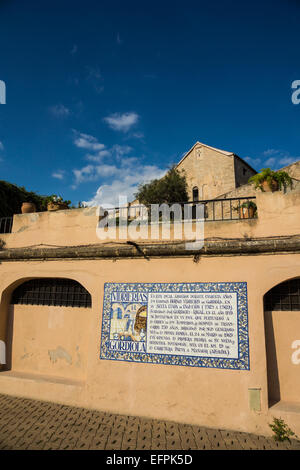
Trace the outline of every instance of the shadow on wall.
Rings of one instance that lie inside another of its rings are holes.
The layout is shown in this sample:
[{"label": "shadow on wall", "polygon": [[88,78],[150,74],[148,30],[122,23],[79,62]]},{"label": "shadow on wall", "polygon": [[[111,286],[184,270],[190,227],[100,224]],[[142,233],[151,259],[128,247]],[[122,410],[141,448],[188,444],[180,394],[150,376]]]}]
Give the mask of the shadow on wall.
[{"label": "shadow on wall", "polygon": [[0,345],[2,344],[2,348],[0,347],[0,372],[3,371],[11,370],[12,364],[12,337],[14,318],[14,311],[13,306],[10,305],[12,292],[16,286],[22,282],[20,279],[8,287],[8,288],[3,291],[1,300],[0,305]]},{"label": "shadow on wall", "polygon": [[269,407],[270,407],[281,400],[280,388],[280,384],[278,370],[278,362],[277,357],[275,336],[272,312],[266,310],[264,313],[265,326],[266,346],[267,368],[268,392],[268,397]]},{"label": "shadow on wall", "polygon": [[7,334],[6,339],[7,337],[6,348],[6,363],[5,370],[11,370],[12,368],[12,357],[13,337],[14,313],[14,307],[13,305],[9,305],[8,309],[7,328]]},{"label": "shadow on wall", "polygon": [[6,346],[4,341],[0,340],[0,365],[5,365],[6,363]]}]

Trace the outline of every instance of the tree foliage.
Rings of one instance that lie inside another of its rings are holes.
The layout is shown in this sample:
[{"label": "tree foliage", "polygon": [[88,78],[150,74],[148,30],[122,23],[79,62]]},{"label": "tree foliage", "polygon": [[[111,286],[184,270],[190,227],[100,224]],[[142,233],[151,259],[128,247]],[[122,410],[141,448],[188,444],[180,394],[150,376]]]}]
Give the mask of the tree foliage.
[{"label": "tree foliage", "polygon": [[155,179],[148,183],[140,185],[135,196],[139,201],[141,203],[146,205],[153,204],[159,204],[166,203],[171,204],[177,202],[187,202],[188,200],[187,185],[186,178],[183,172],[179,172],[176,167],[172,166],[164,177],[160,179]]},{"label": "tree foliage", "polygon": [[0,217],[8,217],[21,213],[21,207],[23,202],[31,202],[35,204],[37,211],[43,211],[47,210],[47,203],[51,200],[52,196],[41,196],[34,192],[29,192],[23,187],[18,186],[5,181],[0,181]]}]

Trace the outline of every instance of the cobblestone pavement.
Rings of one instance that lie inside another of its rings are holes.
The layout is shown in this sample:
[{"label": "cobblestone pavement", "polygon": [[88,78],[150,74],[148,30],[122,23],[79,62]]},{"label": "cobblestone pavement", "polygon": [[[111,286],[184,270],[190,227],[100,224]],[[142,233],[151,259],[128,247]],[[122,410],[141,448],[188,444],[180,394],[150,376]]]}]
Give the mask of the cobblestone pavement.
[{"label": "cobblestone pavement", "polygon": [[136,417],[119,415],[103,412],[22,398],[18,398],[0,394],[0,450],[89,450],[193,450],[258,449],[262,450],[285,449],[300,449],[300,442],[295,440],[291,442],[277,443],[271,438],[246,433],[212,429],[196,426]]}]

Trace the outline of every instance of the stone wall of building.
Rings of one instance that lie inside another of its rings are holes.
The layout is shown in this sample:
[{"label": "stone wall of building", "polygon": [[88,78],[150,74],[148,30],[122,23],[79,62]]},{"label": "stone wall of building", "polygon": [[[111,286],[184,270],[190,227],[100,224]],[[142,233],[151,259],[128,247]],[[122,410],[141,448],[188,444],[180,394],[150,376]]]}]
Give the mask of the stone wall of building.
[{"label": "stone wall of building", "polygon": [[290,176],[291,177],[295,179],[300,181],[300,160],[290,165],[283,168],[282,169],[282,170],[287,172]]},{"label": "stone wall of building", "polygon": [[239,187],[239,186],[247,184],[250,177],[257,173],[256,172],[256,171],[249,166],[246,162],[237,156],[235,154],[234,158],[235,176],[235,187]]},{"label": "stone wall of building", "polygon": [[178,165],[178,170],[183,170],[186,176],[188,184],[188,188],[189,200],[193,200],[193,188],[197,186],[199,193],[199,200],[212,199],[216,197],[220,194],[230,190],[235,187],[235,182],[234,159],[233,155],[227,155],[223,154],[218,151],[202,145],[198,143],[183,160]]}]

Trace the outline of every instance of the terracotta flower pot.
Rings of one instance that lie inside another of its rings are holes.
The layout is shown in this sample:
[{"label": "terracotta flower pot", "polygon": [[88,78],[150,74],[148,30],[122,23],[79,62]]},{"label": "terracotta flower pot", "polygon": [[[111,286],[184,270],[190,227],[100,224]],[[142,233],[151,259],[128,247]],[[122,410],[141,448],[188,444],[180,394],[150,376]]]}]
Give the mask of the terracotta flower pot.
[{"label": "terracotta flower pot", "polygon": [[36,205],[34,203],[28,202],[24,202],[21,207],[21,212],[22,214],[27,213],[31,213],[36,212]]},{"label": "terracotta flower pot", "polygon": [[247,218],[254,218],[255,208],[250,206],[251,207],[240,207],[240,218],[244,219]]},{"label": "terracotta flower pot", "polygon": [[278,190],[278,183],[277,181],[273,179],[270,187],[267,181],[264,181],[261,186],[262,186],[262,190],[265,192],[273,192]]},{"label": "terracotta flower pot", "polygon": [[68,209],[68,205],[63,203],[55,202],[49,202],[47,205],[47,209],[48,211],[52,211],[63,210]]}]

